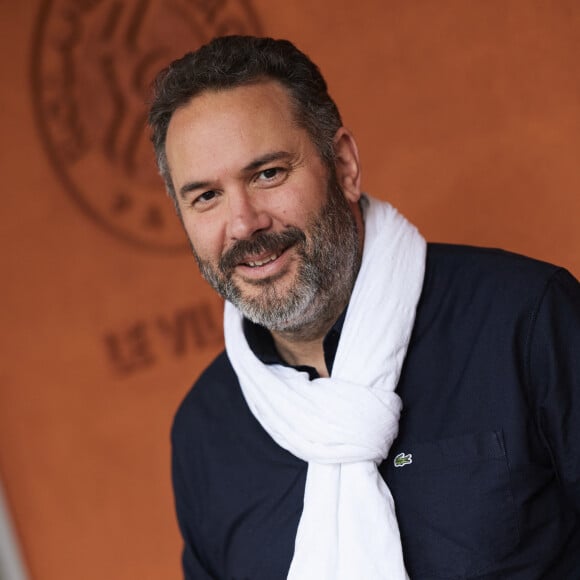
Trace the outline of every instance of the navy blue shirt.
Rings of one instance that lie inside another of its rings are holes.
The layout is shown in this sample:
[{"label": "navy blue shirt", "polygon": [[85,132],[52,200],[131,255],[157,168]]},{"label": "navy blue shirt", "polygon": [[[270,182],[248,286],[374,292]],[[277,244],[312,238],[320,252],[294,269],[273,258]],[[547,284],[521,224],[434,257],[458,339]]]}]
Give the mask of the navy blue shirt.
[{"label": "navy blue shirt", "polygon": [[[412,580],[459,579],[580,580],[580,285],[569,273],[558,267],[497,250],[429,244],[424,286],[409,349],[397,390],[404,404],[397,438],[380,470],[394,497],[407,570]],[[250,413],[226,354],[222,353],[206,370],[180,406],[172,429],[173,479],[178,519],[184,541],[183,564],[186,579],[271,580],[286,578],[293,552],[295,535],[301,513],[307,464],[277,445]],[[251,346],[265,364],[280,362],[268,332],[248,323],[245,331]],[[342,328],[342,317],[325,339],[325,356],[330,370]],[[396,467],[394,458],[401,453],[413,460]]]}]

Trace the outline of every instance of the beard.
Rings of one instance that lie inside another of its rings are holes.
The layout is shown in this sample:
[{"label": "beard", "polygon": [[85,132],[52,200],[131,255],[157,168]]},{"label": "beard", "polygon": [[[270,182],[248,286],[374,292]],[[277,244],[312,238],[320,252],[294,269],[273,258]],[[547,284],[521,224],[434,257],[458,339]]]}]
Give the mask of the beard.
[{"label": "beard", "polygon": [[[304,231],[292,226],[279,233],[260,233],[250,240],[240,240],[221,257],[217,267],[199,257],[194,248],[194,254],[202,275],[221,296],[235,305],[246,318],[272,331],[306,336],[315,335],[334,321],[346,306],[353,288],[361,261],[358,230],[353,214],[346,199],[333,178],[329,183],[326,202],[317,215],[312,218]],[[253,295],[246,294],[233,280],[234,267],[246,256],[264,253],[279,253],[293,246],[296,250],[299,261],[295,278],[289,287],[277,288],[276,280],[287,272],[271,277],[245,282],[256,287],[257,292]]]}]

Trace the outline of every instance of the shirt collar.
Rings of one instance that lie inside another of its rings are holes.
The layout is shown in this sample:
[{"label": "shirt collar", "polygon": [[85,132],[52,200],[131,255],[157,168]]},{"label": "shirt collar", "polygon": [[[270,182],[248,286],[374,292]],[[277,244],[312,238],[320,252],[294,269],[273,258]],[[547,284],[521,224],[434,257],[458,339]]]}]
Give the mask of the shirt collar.
[{"label": "shirt collar", "polygon": [[[243,327],[246,338],[250,347],[259,360],[266,365],[278,364],[307,372],[311,380],[319,377],[318,372],[312,367],[303,365],[298,366],[290,365],[283,361],[276,349],[271,333],[264,327],[254,323],[244,317]],[[346,314],[346,308],[323,339],[323,347],[327,370],[331,373],[343,326]]]}]

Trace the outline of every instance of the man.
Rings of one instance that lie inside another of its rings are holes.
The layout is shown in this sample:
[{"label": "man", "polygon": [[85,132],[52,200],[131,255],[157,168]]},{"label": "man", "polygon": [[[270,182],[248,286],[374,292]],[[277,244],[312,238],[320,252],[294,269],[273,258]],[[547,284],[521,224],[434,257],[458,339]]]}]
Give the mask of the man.
[{"label": "man", "polygon": [[580,287],[571,275],[557,267],[500,251],[430,244],[394,209],[361,193],[358,151],[315,65],[289,42],[247,37],[219,38],[175,62],[158,76],[150,117],[158,165],[190,241],[203,276],[226,299],[225,326],[226,350],[209,366],[179,408],[172,431],[174,487],[178,519],[184,540],[183,564],[186,578],[315,579],[401,578],[580,579]]}]

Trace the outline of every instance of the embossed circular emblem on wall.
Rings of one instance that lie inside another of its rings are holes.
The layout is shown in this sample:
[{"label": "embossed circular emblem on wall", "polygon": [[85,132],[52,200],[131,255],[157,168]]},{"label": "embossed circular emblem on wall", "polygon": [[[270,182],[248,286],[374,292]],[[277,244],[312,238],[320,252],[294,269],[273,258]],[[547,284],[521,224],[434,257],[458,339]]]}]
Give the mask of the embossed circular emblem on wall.
[{"label": "embossed circular emblem on wall", "polygon": [[188,247],[156,169],[146,121],[150,84],[158,70],[186,52],[195,49],[215,36],[229,34],[259,34],[261,26],[249,0],[48,0],[43,3],[38,18],[32,57],[33,95],[37,120],[47,152],[63,184],[87,216],[118,238],[147,249],[173,251]]}]

